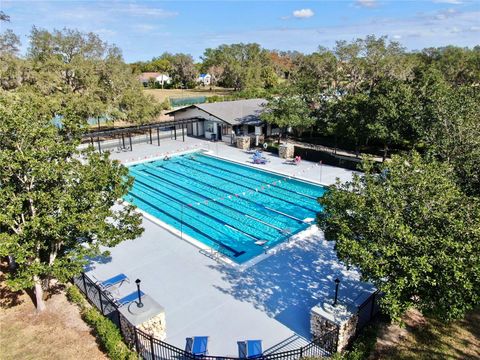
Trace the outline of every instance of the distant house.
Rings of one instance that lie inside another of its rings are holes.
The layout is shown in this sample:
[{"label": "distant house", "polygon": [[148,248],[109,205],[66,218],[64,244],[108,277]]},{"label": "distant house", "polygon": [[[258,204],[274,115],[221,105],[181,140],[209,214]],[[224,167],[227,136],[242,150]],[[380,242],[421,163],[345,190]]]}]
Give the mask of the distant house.
[{"label": "distant house", "polygon": [[264,109],[267,100],[263,99],[250,99],[246,100],[241,100],[212,103],[197,104],[171,111],[167,113],[173,116],[175,121],[188,120],[193,120],[187,126],[187,135],[203,137],[210,139],[221,140],[229,143],[233,142],[235,136],[242,135],[258,136],[271,134],[271,127],[264,124],[260,119],[260,115]]},{"label": "distant house", "polygon": [[209,74],[200,74],[198,78],[197,77],[197,82],[200,83],[205,86],[209,86],[211,84],[212,76]]},{"label": "distant house", "polygon": [[141,83],[145,86],[147,86],[150,81],[152,81],[157,84],[161,86],[167,85],[171,83],[171,79],[167,74],[163,74],[155,72],[145,72],[140,74],[138,78]]}]

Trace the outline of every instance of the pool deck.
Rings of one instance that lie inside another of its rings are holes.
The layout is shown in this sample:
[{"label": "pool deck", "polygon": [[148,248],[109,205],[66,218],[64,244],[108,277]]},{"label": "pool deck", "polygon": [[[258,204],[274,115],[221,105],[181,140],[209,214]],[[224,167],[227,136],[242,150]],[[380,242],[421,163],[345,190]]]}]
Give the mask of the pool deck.
[{"label": "pool deck", "polygon": [[[334,278],[340,277],[340,302],[360,305],[367,297],[373,286],[360,281],[358,273],[341,265],[336,258],[332,243],[324,240],[322,232],[314,227],[301,238],[290,242],[281,250],[258,263],[242,271],[202,255],[197,248],[150,221],[144,218],[145,233],[137,240],[124,242],[112,249],[110,257],[98,259],[92,263],[90,269],[96,277],[104,279],[122,272],[132,280],[142,279],[142,290],[164,307],[166,314],[167,342],[181,348],[185,347],[185,338],[191,336],[209,336],[209,355],[237,356],[237,340],[262,339],[264,350],[284,351],[306,344],[310,338],[309,323],[310,309],[318,303],[334,296]],[[219,156],[247,164],[251,155],[222,143],[214,143],[186,137],[186,142],[170,140],[162,141],[161,147],[147,144],[134,145],[134,152],[112,153],[111,157],[126,163],[152,157],[162,157],[165,152],[173,153],[201,148],[208,149]],[[271,161],[267,164],[253,166],[325,184],[333,184],[338,177],[341,181],[351,179],[352,171],[324,165],[320,166],[304,161],[298,166],[286,164],[275,155],[266,155]],[[134,291],[134,281],[119,288],[120,296]]]}]

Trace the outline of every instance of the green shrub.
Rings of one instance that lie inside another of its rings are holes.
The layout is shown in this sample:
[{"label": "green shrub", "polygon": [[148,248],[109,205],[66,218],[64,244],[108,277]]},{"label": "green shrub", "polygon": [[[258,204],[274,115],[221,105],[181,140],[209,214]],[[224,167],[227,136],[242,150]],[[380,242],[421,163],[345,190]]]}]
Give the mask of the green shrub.
[{"label": "green shrub", "polygon": [[70,286],[67,288],[66,295],[68,300],[73,303],[79,306],[82,311],[85,306],[85,299],[81,292],[80,291],[76,286]]},{"label": "green shrub", "polygon": [[84,310],[82,315],[87,324],[96,330],[97,335],[104,349],[110,358],[114,360],[138,359],[137,355],[127,347],[123,340],[119,330],[110,320],[106,318],[95,308],[92,307]]},{"label": "green shrub", "polygon": [[76,286],[70,286],[67,290],[67,299],[79,306],[82,318],[90,327],[94,329],[97,337],[103,349],[108,355],[111,360],[137,360],[139,357],[134,351],[130,350],[123,340],[121,333],[114,323],[102,315],[96,308],[88,306],[84,296]]},{"label": "green shrub", "polygon": [[160,104],[162,110],[170,110],[171,108],[171,104],[169,98],[165,98],[163,102],[161,104],[161,106]]}]

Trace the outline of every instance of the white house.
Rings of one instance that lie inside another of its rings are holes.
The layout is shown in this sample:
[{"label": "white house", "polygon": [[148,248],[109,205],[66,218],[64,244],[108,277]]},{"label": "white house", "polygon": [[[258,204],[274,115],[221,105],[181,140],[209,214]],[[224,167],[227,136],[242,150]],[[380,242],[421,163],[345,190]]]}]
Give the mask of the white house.
[{"label": "white house", "polygon": [[211,83],[212,77],[211,75],[207,73],[208,74],[200,74],[198,78],[197,77],[197,82],[200,83],[205,86],[209,86]]},{"label": "white house", "polygon": [[171,83],[171,79],[167,74],[163,74],[155,72],[145,72],[141,74],[140,74],[138,78],[141,83],[145,86],[152,80],[163,87],[163,86]]},{"label": "white house", "polygon": [[171,111],[167,113],[173,116],[175,121],[192,120],[187,125],[187,135],[203,137],[210,139],[221,140],[228,143],[233,143],[235,135],[249,135],[253,137],[264,134],[271,135],[271,129],[270,125],[266,126],[260,119],[260,115],[263,110],[267,100],[263,99],[248,99],[246,100],[241,100],[212,103],[197,104]]}]

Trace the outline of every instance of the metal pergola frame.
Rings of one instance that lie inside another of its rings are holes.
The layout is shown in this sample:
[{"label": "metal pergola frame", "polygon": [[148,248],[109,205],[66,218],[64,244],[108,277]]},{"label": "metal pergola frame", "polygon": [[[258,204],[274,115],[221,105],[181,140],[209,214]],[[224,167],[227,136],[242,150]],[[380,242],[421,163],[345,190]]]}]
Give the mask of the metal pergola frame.
[{"label": "metal pergola frame", "polygon": [[177,130],[178,126],[181,126],[182,132],[182,141],[185,142],[185,130],[184,132],[185,125],[190,124],[197,123],[205,120],[197,117],[192,118],[179,120],[171,120],[157,123],[153,123],[141,125],[135,125],[118,128],[102,130],[94,130],[86,133],[81,137],[84,139],[90,139],[91,144],[94,148],[96,142],[98,147],[98,151],[102,153],[101,142],[104,141],[99,139],[102,137],[109,137],[114,138],[117,136],[121,136],[122,144],[122,148],[126,150],[125,141],[128,136],[128,138],[130,151],[133,151],[132,134],[136,132],[140,132],[149,131],[149,143],[153,144],[152,130],[156,129],[157,135],[157,145],[160,146],[160,129],[163,128],[173,127],[173,136],[176,141],[177,139]]}]

